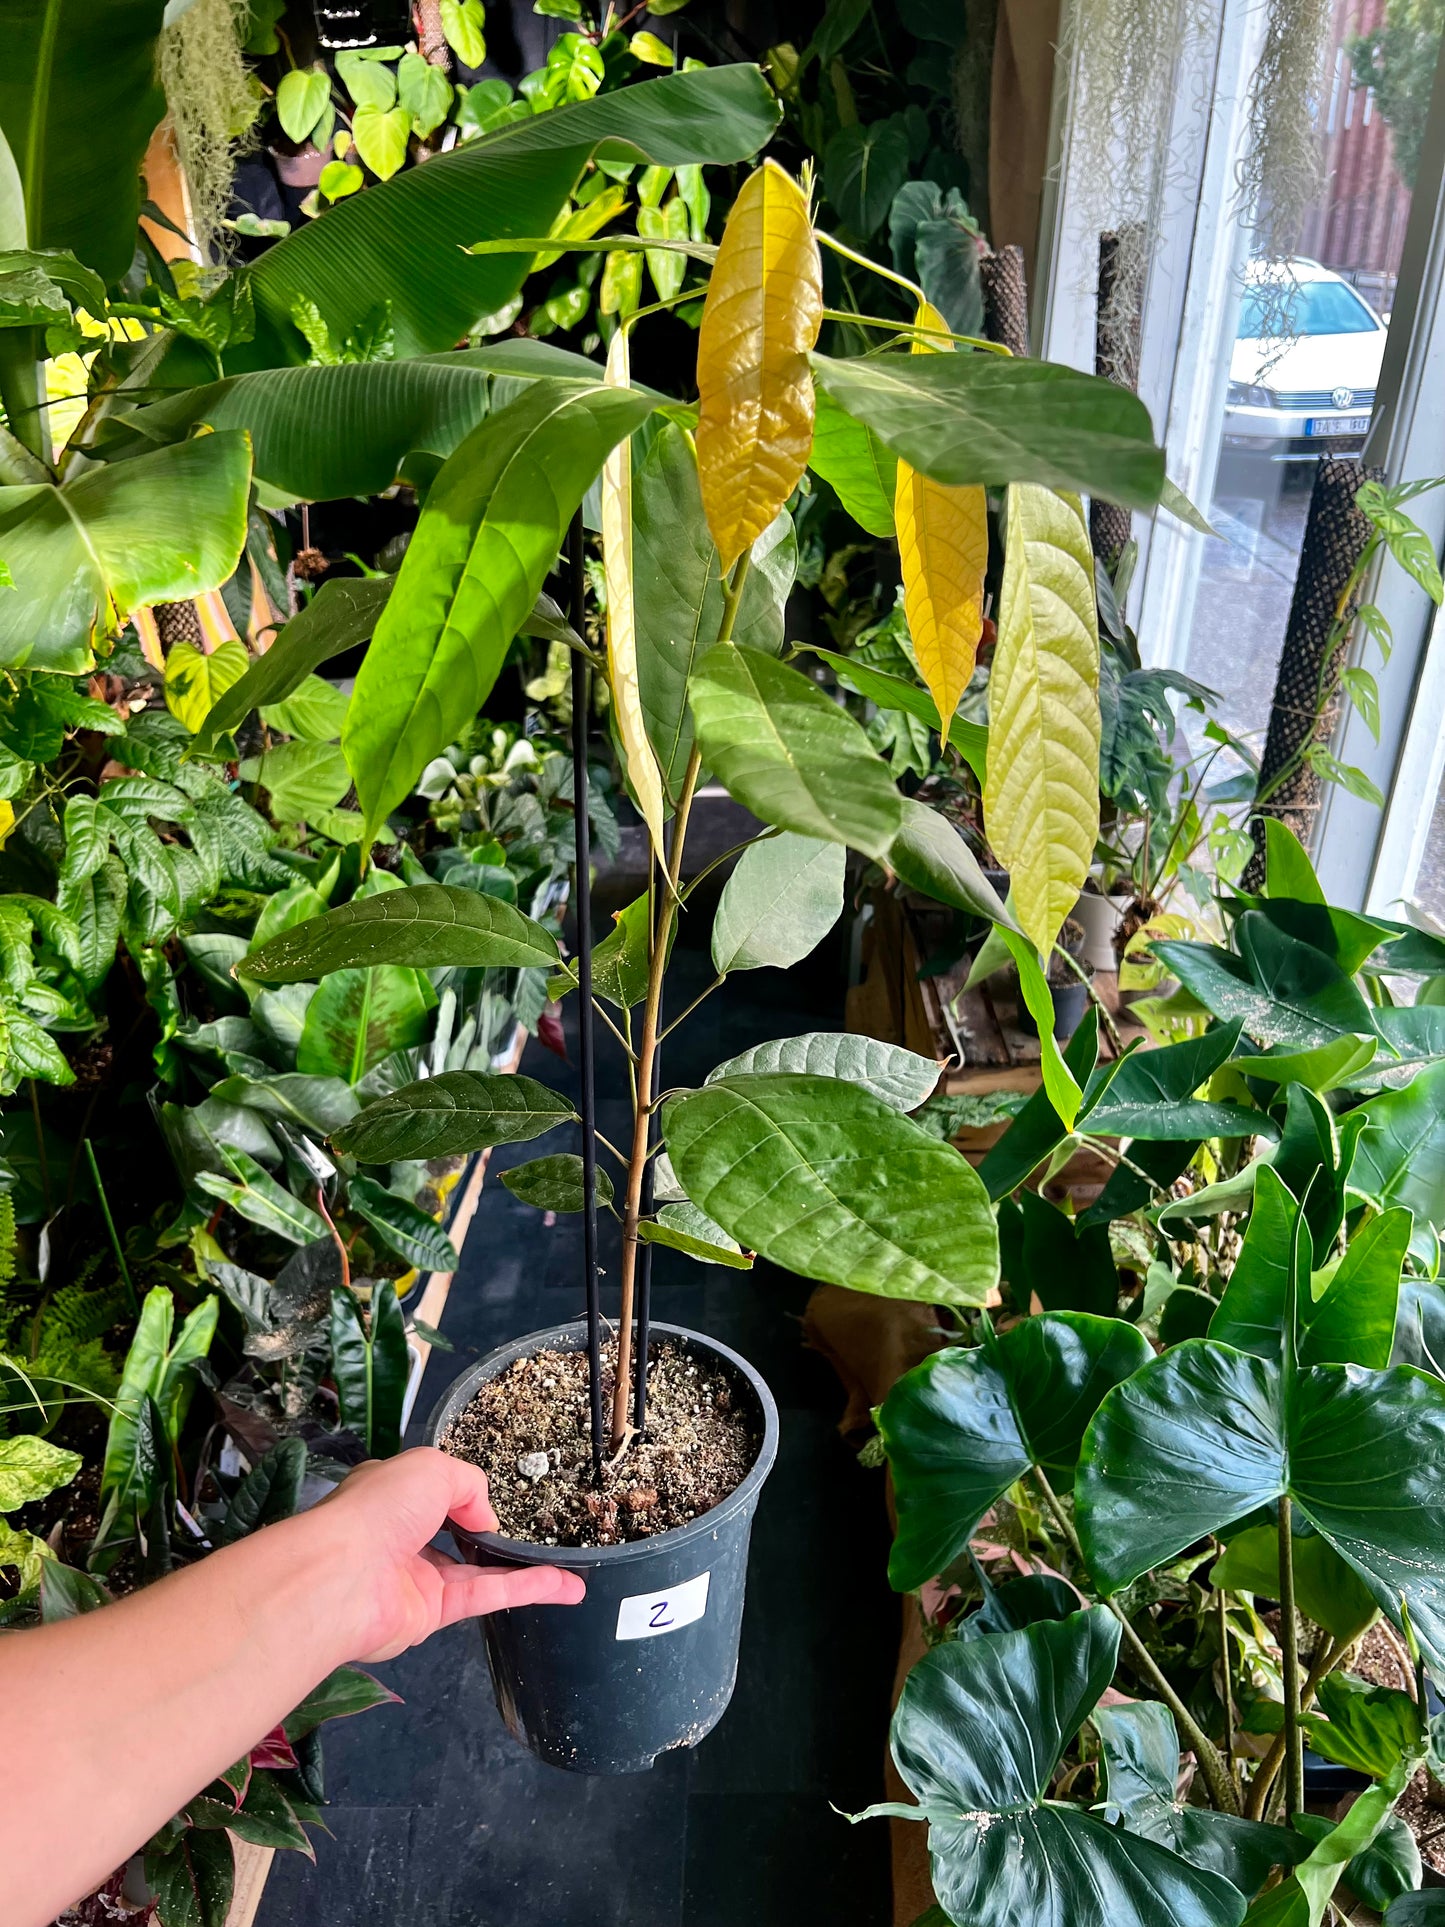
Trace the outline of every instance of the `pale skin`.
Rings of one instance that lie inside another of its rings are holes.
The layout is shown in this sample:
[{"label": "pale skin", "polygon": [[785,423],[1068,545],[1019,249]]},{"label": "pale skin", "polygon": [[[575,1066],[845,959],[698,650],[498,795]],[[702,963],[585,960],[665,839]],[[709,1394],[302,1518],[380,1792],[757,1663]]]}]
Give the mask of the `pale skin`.
[{"label": "pale skin", "polygon": [[460,1564],[429,1544],[448,1518],[473,1532],[497,1525],[481,1470],[424,1447],[355,1469],[330,1499],[305,1514],[276,1524],[100,1611],[49,1626],[0,1635],[0,1727],[12,1765],[0,1810],[0,1850],[7,1927],[45,1927],[64,1906],[91,1891],[194,1795],[269,1733],[339,1664],[387,1660],[461,1619],[527,1604],[577,1604],[585,1589],[577,1575],[546,1566],[494,1571]]}]

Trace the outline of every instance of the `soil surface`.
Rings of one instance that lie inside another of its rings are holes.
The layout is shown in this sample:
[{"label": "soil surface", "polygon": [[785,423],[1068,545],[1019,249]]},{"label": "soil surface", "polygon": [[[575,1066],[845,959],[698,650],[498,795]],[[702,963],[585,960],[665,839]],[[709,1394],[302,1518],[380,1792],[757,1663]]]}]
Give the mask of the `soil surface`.
[{"label": "soil surface", "polygon": [[[545,1350],[519,1360],[481,1388],[439,1441],[443,1449],[482,1467],[504,1536],[546,1545],[599,1546],[646,1538],[689,1523],[721,1502],[741,1483],[756,1459],[761,1439],[753,1396],[731,1369],[673,1342],[649,1347],[647,1425],[643,1438],[633,1438],[596,1487],[592,1475],[587,1354],[583,1351]],[[604,1404],[610,1400],[616,1357],[615,1342],[603,1351]]]}]

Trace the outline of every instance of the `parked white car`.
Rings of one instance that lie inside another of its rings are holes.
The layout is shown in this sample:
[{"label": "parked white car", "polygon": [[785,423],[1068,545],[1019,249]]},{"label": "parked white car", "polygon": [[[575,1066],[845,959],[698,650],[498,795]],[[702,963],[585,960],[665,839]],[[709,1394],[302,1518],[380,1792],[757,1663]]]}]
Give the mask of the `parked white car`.
[{"label": "parked white car", "polygon": [[1308,259],[1296,258],[1285,264],[1255,263],[1248,268],[1232,360],[1223,433],[1225,450],[1281,462],[1310,461],[1325,452],[1358,452],[1369,427],[1387,334],[1387,325],[1342,276]]}]

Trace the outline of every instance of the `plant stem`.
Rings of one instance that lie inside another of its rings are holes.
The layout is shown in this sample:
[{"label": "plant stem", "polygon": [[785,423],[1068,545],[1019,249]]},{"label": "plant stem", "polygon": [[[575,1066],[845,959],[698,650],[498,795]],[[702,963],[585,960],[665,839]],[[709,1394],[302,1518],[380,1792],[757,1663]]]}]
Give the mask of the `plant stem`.
[{"label": "plant stem", "polygon": [[1225,1765],[1231,1779],[1237,1785],[1234,1745],[1235,1714],[1232,1685],[1229,1638],[1225,1592],[1221,1589],[1216,1589],[1217,1628],[1220,1645],[1221,1677],[1225,1710]]},{"label": "plant stem", "polygon": [[[1262,1759],[1252,1782],[1245,1817],[1262,1820],[1270,1793],[1285,1753],[1285,1732],[1281,1728]],[[1336,1668],[1351,1650],[1351,1644],[1322,1636],[1313,1658],[1301,1694],[1301,1711],[1308,1711],[1320,1681]]]},{"label": "plant stem", "polygon": [[720,974],[675,1018],[660,1031],[658,1042],[663,1041],[677,1029],[725,981],[725,974]]},{"label": "plant stem", "polygon": [[138,1297],[124,1254],[105,1191],[91,1139],[87,1136],[85,1140],[85,1149],[92,1177],[117,1265],[128,1295],[132,1312],[138,1316],[140,1309]]},{"label": "plant stem", "polygon": [[[644,1173],[649,1153],[649,1129],[654,1057],[658,1047],[664,975],[679,904],[678,892],[688,822],[701,768],[701,750],[694,740],[675,808],[672,834],[650,951],[648,981],[637,1061],[634,1130],[626,1186],[621,1249],[621,1301],[619,1313],[618,1356],[611,1411],[610,1454],[617,1455],[626,1441],[632,1373],[633,1315]],[[731,642],[750,557],[745,550],[725,587],[717,643]]]},{"label": "plant stem", "polygon": [[1280,1583],[1280,1633],[1283,1662],[1286,1822],[1303,1807],[1303,1747],[1300,1721],[1301,1691],[1289,1497],[1283,1494],[1278,1501],[1278,1528]]},{"label": "plant stem", "polygon": [[[1169,1708],[1183,1737],[1193,1747],[1214,1806],[1220,1811],[1237,1815],[1240,1807],[1237,1789],[1219,1752],[1200,1727],[1154,1659],[1116,1600],[1110,1597],[1102,1602],[1117,1620],[1135,1671],[1145,1678]],[[1088,1571],[1081,1544],[1073,1522],[1068,1518],[1040,1465],[1032,1468],[1033,1476],[1058,1527],[1083,1571]]]},{"label": "plant stem", "polygon": [[1117,1056],[1123,1057],[1124,1047],[1113,1018],[1096,989],[1091,975],[1086,975],[1080,962],[1061,945],[1056,943],[1054,952],[1063,959],[1069,968],[1084,985],[1089,1000],[1094,1004],[1108,1039]]}]

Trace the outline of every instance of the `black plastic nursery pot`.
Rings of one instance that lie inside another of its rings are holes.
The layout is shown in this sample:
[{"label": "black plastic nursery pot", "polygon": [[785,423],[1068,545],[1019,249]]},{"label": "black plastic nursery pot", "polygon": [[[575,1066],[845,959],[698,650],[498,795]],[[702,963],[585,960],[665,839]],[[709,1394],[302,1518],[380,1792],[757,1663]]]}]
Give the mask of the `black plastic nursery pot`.
[{"label": "black plastic nursery pot", "polygon": [[[458,1552],[471,1563],[551,1564],[579,1573],[587,1584],[580,1606],[533,1606],[490,1615],[480,1622],[498,1707],[512,1734],[550,1764],[579,1773],[622,1774],[647,1770],[664,1751],[697,1744],[717,1723],[730,1701],[736,1677],[751,1527],[760,1491],[777,1455],[778,1421],[775,1403],[763,1379],[742,1357],[713,1338],[653,1321],[652,1340],[670,1339],[731,1366],[755,1400],[761,1444],[751,1470],[726,1500],[686,1525],[649,1538],[603,1547],[554,1547],[450,1527]],[[426,1442],[437,1445],[480,1387],[520,1358],[543,1349],[584,1349],[587,1324],[580,1320],[518,1338],[488,1355],[451,1384],[430,1415]]]}]

